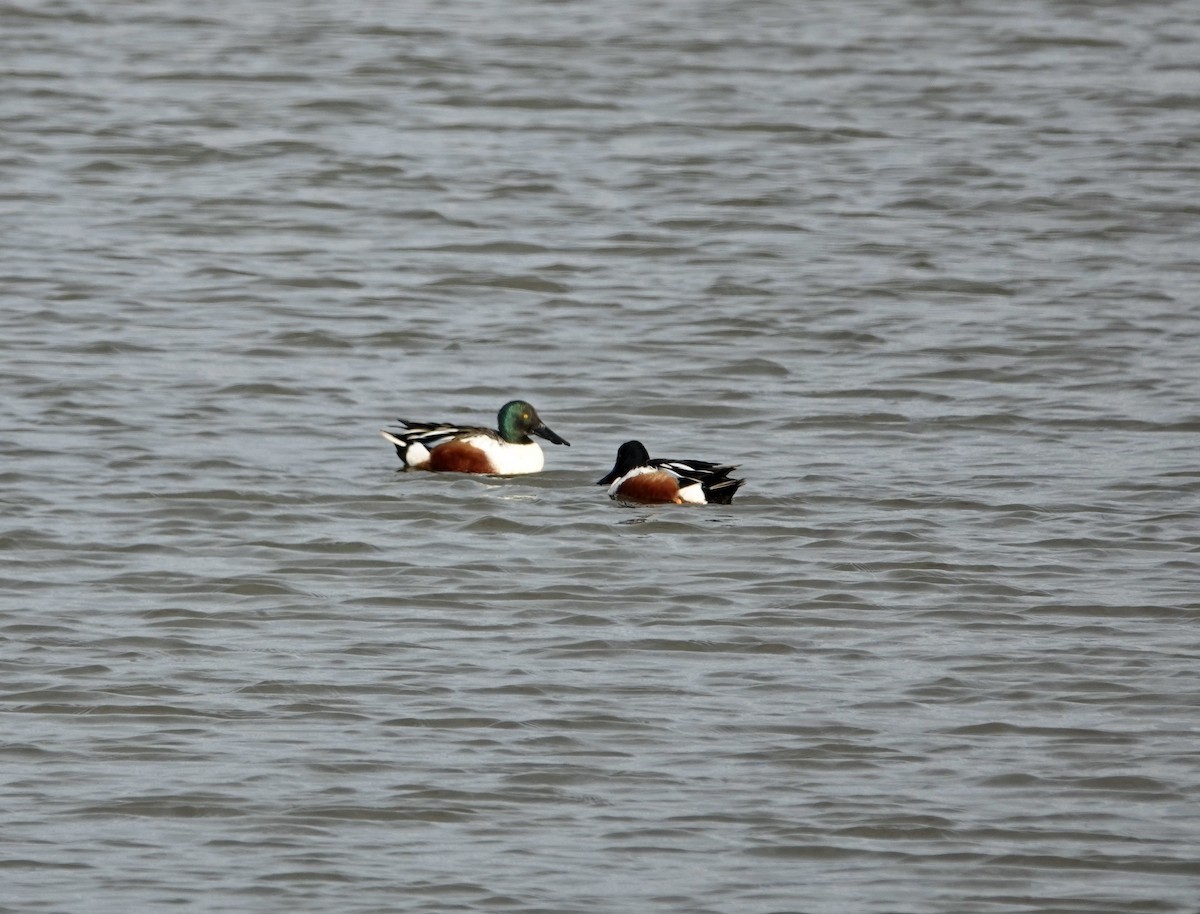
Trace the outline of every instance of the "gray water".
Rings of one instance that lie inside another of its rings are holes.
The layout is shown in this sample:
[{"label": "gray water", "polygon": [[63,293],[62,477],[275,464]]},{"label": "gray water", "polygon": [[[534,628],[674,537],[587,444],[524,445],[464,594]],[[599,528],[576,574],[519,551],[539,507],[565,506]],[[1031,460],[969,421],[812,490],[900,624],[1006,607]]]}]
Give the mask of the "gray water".
[{"label": "gray water", "polygon": [[[18,2],[0,3],[0,441],[3,511],[0,521],[0,910],[7,912],[803,912],[1098,912],[1195,913],[1200,895],[1200,405],[1200,13],[1188,2],[708,2]],[[572,447],[547,447],[544,474],[505,480],[404,472],[376,430],[398,416],[490,424],[501,402],[525,396]],[[730,507],[622,509],[594,485],[629,437],[661,456],[740,462],[747,484]]]}]

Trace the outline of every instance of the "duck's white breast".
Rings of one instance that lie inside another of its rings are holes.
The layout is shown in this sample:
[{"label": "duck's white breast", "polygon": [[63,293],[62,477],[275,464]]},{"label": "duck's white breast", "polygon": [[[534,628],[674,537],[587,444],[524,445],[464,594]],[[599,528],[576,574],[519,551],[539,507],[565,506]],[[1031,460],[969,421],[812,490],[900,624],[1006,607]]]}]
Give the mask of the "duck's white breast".
[{"label": "duck's white breast", "polygon": [[465,443],[477,448],[486,454],[496,473],[502,475],[518,475],[540,472],[544,466],[544,455],[539,445],[533,442],[526,444],[517,444],[501,441],[489,436],[474,436],[463,439]]}]

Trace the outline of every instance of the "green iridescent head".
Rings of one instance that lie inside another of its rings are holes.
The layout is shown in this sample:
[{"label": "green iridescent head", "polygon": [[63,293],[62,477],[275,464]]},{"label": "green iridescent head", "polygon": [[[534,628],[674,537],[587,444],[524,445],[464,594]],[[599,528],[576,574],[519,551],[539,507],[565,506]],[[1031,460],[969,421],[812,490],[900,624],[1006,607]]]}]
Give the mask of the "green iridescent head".
[{"label": "green iridescent head", "polygon": [[499,409],[497,425],[501,438],[507,442],[524,444],[531,443],[529,435],[536,435],[555,444],[570,445],[567,441],[559,436],[543,423],[532,405],[522,400],[515,400],[507,403]]}]

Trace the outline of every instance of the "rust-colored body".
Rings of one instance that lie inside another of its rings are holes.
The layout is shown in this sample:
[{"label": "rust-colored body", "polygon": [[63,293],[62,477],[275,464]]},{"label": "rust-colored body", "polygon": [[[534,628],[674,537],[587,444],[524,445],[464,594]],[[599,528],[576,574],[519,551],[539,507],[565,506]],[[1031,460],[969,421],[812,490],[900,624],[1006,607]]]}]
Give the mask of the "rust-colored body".
[{"label": "rust-colored body", "polygon": [[428,469],[435,471],[442,471],[483,474],[491,474],[495,471],[487,454],[481,450],[462,441],[451,440],[433,449],[430,453]]},{"label": "rust-colored body", "polygon": [[619,499],[650,504],[659,503],[669,503],[682,504],[684,500],[680,499],[678,480],[674,475],[663,471],[655,471],[635,475],[622,483],[616,494]]}]

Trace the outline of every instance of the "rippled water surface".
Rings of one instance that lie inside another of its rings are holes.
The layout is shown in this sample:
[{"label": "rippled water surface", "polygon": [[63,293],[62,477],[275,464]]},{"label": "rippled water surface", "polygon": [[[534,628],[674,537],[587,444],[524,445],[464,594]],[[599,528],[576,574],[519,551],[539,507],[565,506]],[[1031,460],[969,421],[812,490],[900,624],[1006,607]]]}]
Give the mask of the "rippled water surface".
[{"label": "rippled water surface", "polygon": [[[1193,914],[1200,894],[1200,464],[1200,204],[1200,19],[1192,2],[794,2],[100,3],[0,1],[0,474],[1,910],[24,913],[137,911],[562,912]],[[546,446],[546,472],[508,480],[404,472],[376,430],[399,416],[488,424],[513,396],[527,397],[572,447]],[[738,461],[748,482],[731,507],[625,509],[593,485],[629,437],[661,456]]]}]

